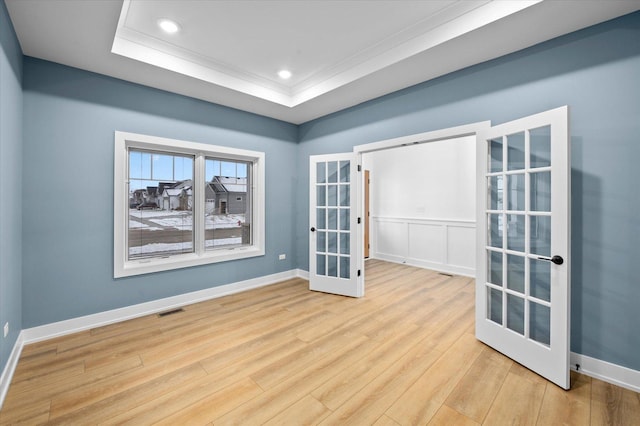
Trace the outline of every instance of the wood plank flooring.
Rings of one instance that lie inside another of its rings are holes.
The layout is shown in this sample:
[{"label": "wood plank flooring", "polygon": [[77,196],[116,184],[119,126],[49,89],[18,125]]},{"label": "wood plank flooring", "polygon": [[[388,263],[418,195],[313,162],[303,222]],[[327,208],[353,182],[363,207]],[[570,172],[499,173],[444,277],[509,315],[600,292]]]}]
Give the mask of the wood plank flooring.
[{"label": "wood plank flooring", "polygon": [[153,315],[25,346],[0,415],[0,424],[83,424],[304,425],[318,424],[391,425],[640,425],[640,394],[574,373],[571,391],[566,392],[474,339],[474,280],[370,259],[366,265],[366,298],[355,299],[308,291],[307,282],[299,279],[184,307],[184,311],[162,317]]}]

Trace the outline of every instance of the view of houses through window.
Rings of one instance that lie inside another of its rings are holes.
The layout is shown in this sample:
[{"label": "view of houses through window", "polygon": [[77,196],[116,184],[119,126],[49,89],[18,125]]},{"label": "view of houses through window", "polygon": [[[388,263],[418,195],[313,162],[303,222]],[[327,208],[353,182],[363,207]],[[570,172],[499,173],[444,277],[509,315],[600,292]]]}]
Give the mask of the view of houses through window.
[{"label": "view of houses through window", "polygon": [[250,163],[246,162],[212,158],[206,157],[205,162],[205,250],[211,250],[223,246],[240,244],[245,245],[251,244],[250,220],[251,202],[247,186],[249,175]]},{"label": "view of houses through window", "polygon": [[[128,260],[194,252],[194,191],[202,189],[194,186],[195,156],[130,148],[128,153],[129,175]],[[251,163],[240,161],[205,157],[204,210],[196,213],[204,215],[204,237],[206,250],[245,244],[251,244],[250,219],[251,198],[246,191]]]}]

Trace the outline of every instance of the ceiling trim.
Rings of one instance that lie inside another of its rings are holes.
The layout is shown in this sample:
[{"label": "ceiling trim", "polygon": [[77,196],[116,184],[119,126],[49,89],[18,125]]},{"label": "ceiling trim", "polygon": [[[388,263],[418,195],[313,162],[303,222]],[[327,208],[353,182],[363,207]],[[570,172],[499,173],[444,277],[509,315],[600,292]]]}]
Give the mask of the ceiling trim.
[{"label": "ceiling trim", "polygon": [[541,2],[543,0],[524,0],[518,1],[488,0],[458,1],[373,45],[366,49],[314,73],[311,77],[290,87],[227,64],[213,58],[205,56],[136,30],[127,26],[127,20],[133,0],[124,0],[111,49],[112,53],[142,62],[287,107],[293,108],[413,56],[423,53],[472,31],[490,24]]}]

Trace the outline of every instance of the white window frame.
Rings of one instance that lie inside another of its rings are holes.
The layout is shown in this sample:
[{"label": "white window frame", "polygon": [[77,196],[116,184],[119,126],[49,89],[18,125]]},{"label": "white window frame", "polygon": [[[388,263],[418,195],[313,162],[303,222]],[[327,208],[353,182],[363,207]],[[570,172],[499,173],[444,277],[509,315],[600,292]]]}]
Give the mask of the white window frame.
[{"label": "white window frame", "polygon": [[[265,153],[261,152],[206,144],[139,134],[115,131],[114,165],[114,278],[118,278],[252,257],[265,255]],[[128,259],[128,237],[129,197],[128,190],[129,168],[128,153],[130,148],[194,155],[193,225],[194,229],[194,252],[159,258]],[[205,199],[205,157],[246,161],[251,163],[251,175],[252,209],[251,214],[252,244],[247,246],[237,246],[206,251],[204,238],[205,220],[204,215]]]}]

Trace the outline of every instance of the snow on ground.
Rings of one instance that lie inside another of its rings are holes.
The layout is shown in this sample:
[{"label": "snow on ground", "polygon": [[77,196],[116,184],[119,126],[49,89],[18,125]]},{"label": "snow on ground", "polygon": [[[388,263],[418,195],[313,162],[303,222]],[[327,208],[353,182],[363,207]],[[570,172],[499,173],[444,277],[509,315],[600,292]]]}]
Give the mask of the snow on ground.
[{"label": "snow on ground", "polygon": [[129,229],[138,229],[157,230],[161,230],[161,228],[152,227],[132,219],[130,219],[129,222]]},{"label": "snow on ground", "polygon": [[[132,256],[147,254],[167,252],[176,252],[185,251],[190,252],[192,249],[192,242],[184,242],[182,243],[153,243],[138,247],[130,247],[129,251],[129,255]],[[205,246],[208,247],[214,247],[228,245],[241,244],[241,237],[236,238],[231,238],[211,240],[207,240]]]},{"label": "snow on ground", "polygon": [[[169,228],[174,228],[178,230],[191,230],[193,225],[193,217],[192,212],[186,211],[145,210],[140,212],[136,209],[130,209],[129,229],[138,229],[157,230]],[[239,227],[238,222],[243,223],[245,219],[245,214],[230,214],[226,215],[207,215],[205,218],[205,229],[221,229]],[[143,218],[158,225],[162,228],[153,227],[138,221]]]}]

